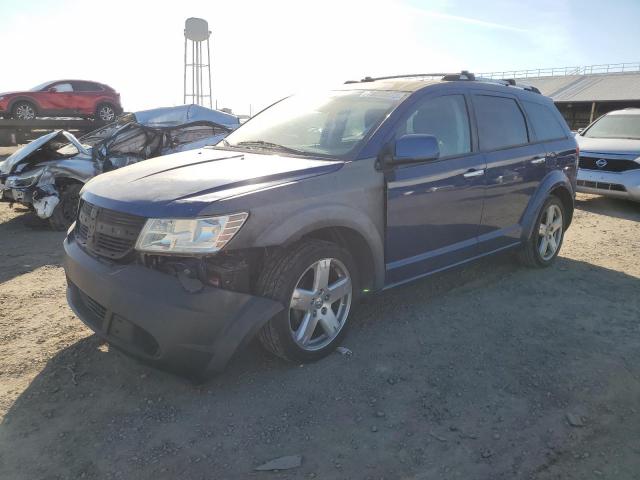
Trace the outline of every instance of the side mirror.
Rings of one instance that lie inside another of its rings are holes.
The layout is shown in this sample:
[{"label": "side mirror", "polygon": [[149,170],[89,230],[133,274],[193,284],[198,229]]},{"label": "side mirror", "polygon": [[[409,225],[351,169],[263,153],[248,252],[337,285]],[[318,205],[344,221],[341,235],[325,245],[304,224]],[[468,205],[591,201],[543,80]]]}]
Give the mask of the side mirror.
[{"label": "side mirror", "polygon": [[579,128],[577,131],[578,134],[580,135],[584,132],[585,128]]},{"label": "side mirror", "polygon": [[52,93],[56,93],[57,92],[57,88],[55,87],[50,87],[48,90],[48,92]]},{"label": "side mirror", "polygon": [[424,134],[408,134],[402,136],[395,141],[393,156],[393,163],[401,164],[406,163],[421,162],[438,159],[440,155],[438,141],[436,136]]}]

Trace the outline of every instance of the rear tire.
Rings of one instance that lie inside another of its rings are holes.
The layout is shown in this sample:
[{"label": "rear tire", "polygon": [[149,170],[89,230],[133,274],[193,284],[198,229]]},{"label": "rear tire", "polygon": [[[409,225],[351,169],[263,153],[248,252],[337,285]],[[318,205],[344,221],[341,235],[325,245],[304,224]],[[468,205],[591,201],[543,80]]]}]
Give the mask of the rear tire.
[{"label": "rear tire", "polygon": [[530,236],[521,250],[518,256],[521,263],[529,267],[534,267],[538,268],[550,266],[554,262],[558,255],[564,238],[565,222],[566,215],[562,201],[554,195],[550,195],[546,200],[539,214]]},{"label": "rear tire", "polygon": [[115,108],[112,104],[106,103],[102,103],[97,106],[96,111],[96,119],[100,121],[104,121],[111,122],[115,120],[116,116],[116,112]]},{"label": "rear tire", "polygon": [[77,183],[73,183],[61,187],[60,195],[60,201],[54,210],[51,216],[48,220],[52,229],[57,230],[67,230],[76,218],[79,201],[80,198],[79,193],[83,185]]},{"label": "rear tire", "polygon": [[37,116],[37,110],[34,104],[30,102],[26,101],[17,101],[13,106],[11,110],[13,118],[19,120],[34,120]]},{"label": "rear tire", "polygon": [[333,243],[312,239],[301,242],[267,260],[257,286],[259,294],[280,301],[286,306],[285,310],[269,321],[259,333],[260,342],[270,352],[286,360],[298,362],[305,362],[317,360],[331,353],[346,334],[351,308],[358,300],[358,278],[355,261],[347,250]]}]

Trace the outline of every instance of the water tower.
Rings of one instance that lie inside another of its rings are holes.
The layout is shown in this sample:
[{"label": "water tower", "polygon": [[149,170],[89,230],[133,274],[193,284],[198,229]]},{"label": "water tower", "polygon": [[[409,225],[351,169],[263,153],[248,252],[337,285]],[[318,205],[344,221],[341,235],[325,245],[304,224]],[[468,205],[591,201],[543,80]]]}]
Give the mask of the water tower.
[{"label": "water tower", "polygon": [[[203,19],[191,17],[186,20],[184,32],[185,37],[184,52],[184,104],[193,103],[204,106],[206,101],[210,109],[212,107],[212,101],[210,55],[209,40],[211,32],[209,31],[207,21]],[[206,40],[206,64],[204,63],[203,54],[203,44]]]}]

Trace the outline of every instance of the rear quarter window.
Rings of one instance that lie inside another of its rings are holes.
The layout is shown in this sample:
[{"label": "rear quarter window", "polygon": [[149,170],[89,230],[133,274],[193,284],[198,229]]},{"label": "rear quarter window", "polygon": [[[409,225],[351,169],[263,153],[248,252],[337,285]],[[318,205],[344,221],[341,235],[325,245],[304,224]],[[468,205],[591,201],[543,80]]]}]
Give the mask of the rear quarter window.
[{"label": "rear quarter window", "polygon": [[494,150],[521,145],[528,143],[528,134],[524,116],[517,103],[513,98],[485,95],[474,95],[473,99],[476,115],[480,147],[482,151]]},{"label": "rear quarter window", "polygon": [[542,104],[527,101],[523,101],[523,105],[531,122],[534,131],[538,140],[542,141],[566,138],[567,136],[564,128],[558,119],[557,115],[552,111],[550,107]]}]

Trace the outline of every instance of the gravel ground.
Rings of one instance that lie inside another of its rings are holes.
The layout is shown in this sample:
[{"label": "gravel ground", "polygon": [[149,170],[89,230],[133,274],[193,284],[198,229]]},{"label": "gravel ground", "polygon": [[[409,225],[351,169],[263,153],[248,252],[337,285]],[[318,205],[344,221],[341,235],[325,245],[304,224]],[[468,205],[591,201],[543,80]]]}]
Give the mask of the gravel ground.
[{"label": "gravel ground", "polygon": [[[24,211],[0,207],[0,479],[242,479],[246,478],[429,479],[640,479],[640,242],[640,205],[579,195],[575,217],[557,264],[548,270],[531,270],[518,267],[510,254],[488,260],[376,296],[358,310],[344,345],[354,353],[349,357],[338,353],[312,365],[290,365],[270,357],[254,344],[236,357],[225,373],[201,386],[139,364],[102,344],[74,316],[66,305],[64,273],[60,265],[62,233],[47,230]],[[262,463],[286,455],[302,455],[302,466],[277,472],[254,471]]]}]

